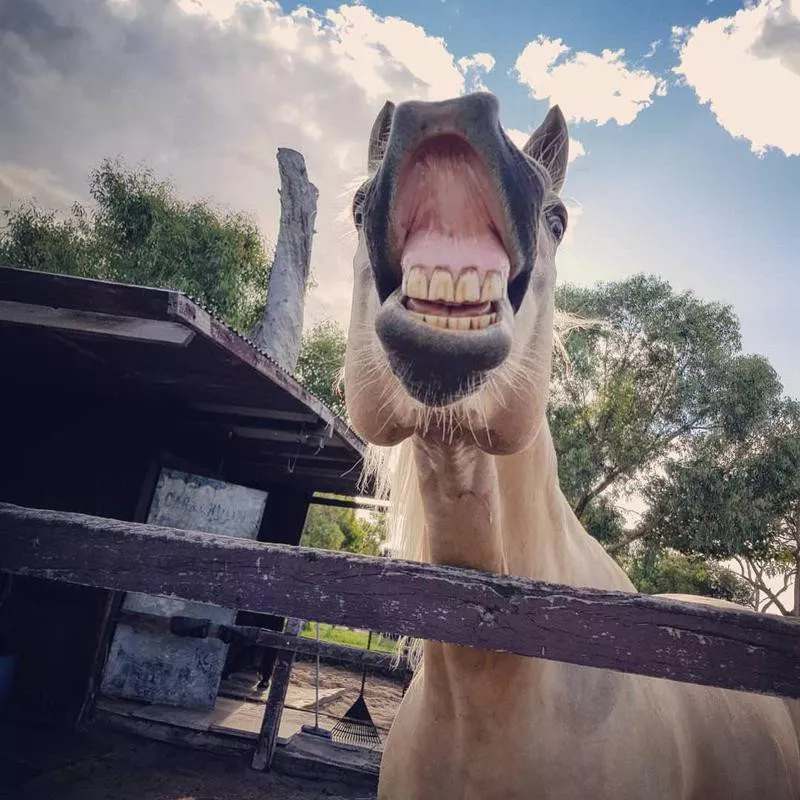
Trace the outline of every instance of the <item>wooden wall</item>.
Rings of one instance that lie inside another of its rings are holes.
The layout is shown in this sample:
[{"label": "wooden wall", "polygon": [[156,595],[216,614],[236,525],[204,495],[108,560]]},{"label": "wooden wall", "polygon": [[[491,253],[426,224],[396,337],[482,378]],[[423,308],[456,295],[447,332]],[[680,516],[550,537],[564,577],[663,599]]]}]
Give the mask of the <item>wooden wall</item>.
[{"label": "wooden wall", "polygon": [[[0,478],[0,498],[5,501],[46,509],[82,512],[124,520],[135,520],[156,451],[157,431],[148,415],[119,400],[56,397],[18,392],[4,402],[5,412],[0,418],[0,441],[4,442]],[[2,714],[72,725],[80,714],[111,595],[108,591],[34,578],[15,577],[7,600],[0,609],[0,631],[18,655],[14,688]]]}]

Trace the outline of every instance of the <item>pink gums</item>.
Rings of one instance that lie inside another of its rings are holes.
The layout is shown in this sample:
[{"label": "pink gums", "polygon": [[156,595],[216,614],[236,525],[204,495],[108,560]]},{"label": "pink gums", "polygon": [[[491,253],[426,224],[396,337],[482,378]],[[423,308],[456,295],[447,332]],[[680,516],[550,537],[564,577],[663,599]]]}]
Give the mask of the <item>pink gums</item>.
[{"label": "pink gums", "polygon": [[492,270],[500,272],[506,280],[510,267],[509,256],[500,238],[503,225],[502,209],[487,169],[471,147],[457,137],[441,137],[426,144],[414,155],[401,174],[396,205],[395,232],[401,247],[401,267],[404,272],[414,266],[423,266],[429,275],[435,267],[445,267],[455,274],[468,267],[476,267],[482,285],[485,274]]}]

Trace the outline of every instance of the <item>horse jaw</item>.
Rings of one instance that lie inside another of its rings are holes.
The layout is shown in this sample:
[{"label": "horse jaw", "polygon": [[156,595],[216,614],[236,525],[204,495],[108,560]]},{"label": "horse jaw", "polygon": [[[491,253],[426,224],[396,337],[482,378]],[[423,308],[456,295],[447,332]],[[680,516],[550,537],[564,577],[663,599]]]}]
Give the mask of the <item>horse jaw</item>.
[{"label": "horse jaw", "polygon": [[[352,424],[370,443],[389,447],[416,433],[429,438],[468,437],[489,454],[512,453],[526,449],[539,433],[547,403],[551,362],[556,240],[550,227],[549,209],[560,205],[555,194],[564,179],[566,130],[560,112],[553,110],[525,148],[527,158],[508,141],[497,125],[484,125],[472,140],[463,128],[458,132],[465,142],[444,136],[414,139],[408,115],[398,114],[400,134],[392,132],[392,111],[386,106],[376,122],[370,144],[370,181],[361,189],[361,213],[374,214],[358,226],[359,241],[354,260],[354,289],[345,368],[345,391]],[[475,271],[485,286],[488,273],[502,274],[502,297],[497,292],[494,278],[491,308],[478,308],[484,327],[470,330],[456,317],[474,313],[469,306],[453,308],[453,289],[464,272]],[[411,287],[410,270],[423,263],[433,299],[448,297],[448,308],[439,310]],[[423,117],[431,106],[433,116],[422,125],[452,133],[443,120],[446,104],[415,104],[411,119]],[[442,296],[432,290],[434,273],[443,262],[451,272]],[[399,231],[400,244],[392,253],[392,239],[375,221],[382,213]],[[466,98],[448,103],[473,102],[472,110],[490,117],[496,110],[480,96],[480,103]],[[462,209],[460,219],[446,218],[453,208]],[[442,315],[429,320],[423,313],[430,310]],[[411,144],[396,141],[404,131]],[[475,143],[476,158],[466,152]],[[519,174],[509,172],[509,163],[519,169]],[[423,164],[414,174],[415,158]],[[484,324],[491,314],[491,329]],[[437,161],[437,148],[445,154]],[[481,158],[491,166],[484,170]]]}]

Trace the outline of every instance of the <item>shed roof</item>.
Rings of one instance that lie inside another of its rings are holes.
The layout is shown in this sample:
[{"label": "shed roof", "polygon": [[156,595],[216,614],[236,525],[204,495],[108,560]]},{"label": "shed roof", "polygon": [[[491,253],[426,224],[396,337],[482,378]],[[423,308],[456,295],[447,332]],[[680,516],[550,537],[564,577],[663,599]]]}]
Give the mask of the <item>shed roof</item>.
[{"label": "shed roof", "polygon": [[312,490],[355,495],[365,442],[321,401],[249,341],[180,292],[0,267],[0,371],[6,384],[50,391],[120,396],[170,404],[181,410],[181,424],[196,430],[198,436],[224,434],[227,441],[226,458],[235,465],[234,473],[244,482],[256,485],[279,482],[296,484]]}]

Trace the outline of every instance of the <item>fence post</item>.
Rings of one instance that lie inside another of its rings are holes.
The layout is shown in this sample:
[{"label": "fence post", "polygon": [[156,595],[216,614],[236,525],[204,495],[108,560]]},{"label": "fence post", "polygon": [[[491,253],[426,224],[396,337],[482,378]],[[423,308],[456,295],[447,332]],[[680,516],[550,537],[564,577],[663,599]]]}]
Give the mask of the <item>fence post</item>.
[{"label": "fence post", "polygon": [[[276,658],[270,682],[270,688],[260,731],[252,761],[252,767],[257,770],[270,771],[277,741],[280,723],[295,655],[295,651],[280,651]],[[288,636],[298,636],[302,628],[302,620],[290,617],[283,632]]]}]

